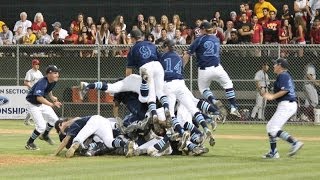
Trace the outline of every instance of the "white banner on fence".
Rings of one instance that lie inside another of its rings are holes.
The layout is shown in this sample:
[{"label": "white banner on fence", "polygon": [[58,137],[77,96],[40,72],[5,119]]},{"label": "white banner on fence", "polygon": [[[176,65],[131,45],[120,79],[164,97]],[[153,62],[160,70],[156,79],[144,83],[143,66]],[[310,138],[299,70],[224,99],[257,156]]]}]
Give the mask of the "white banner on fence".
[{"label": "white banner on fence", "polygon": [[26,117],[27,111],[26,105],[27,103],[26,98],[28,91],[27,87],[25,86],[0,86],[0,119],[23,119]]}]

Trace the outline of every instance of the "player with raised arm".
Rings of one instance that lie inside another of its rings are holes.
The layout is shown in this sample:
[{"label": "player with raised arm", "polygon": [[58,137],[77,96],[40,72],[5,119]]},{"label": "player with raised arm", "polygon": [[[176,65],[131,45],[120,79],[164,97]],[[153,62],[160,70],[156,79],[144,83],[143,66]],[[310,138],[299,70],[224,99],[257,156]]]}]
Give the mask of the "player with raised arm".
[{"label": "player with raised arm", "polygon": [[[32,62],[32,67],[31,69],[27,71],[24,81],[24,85],[30,90],[32,87],[39,79],[43,78],[43,74],[39,70],[40,65],[40,61],[37,59],[33,59]],[[24,121],[24,124],[27,125],[31,125],[31,114],[28,112],[26,117]]]},{"label": "player with raised arm", "polygon": [[303,143],[295,139],[285,131],[282,130],[282,128],[289,118],[295,114],[297,110],[297,99],[295,91],[295,88],[293,80],[291,76],[287,71],[288,67],[288,63],[286,59],[280,58],[274,61],[274,72],[277,76],[276,80],[274,83],[274,94],[263,91],[261,91],[261,95],[267,100],[277,100],[278,104],[276,111],[272,117],[267,124],[267,127],[266,127],[269,138],[270,144],[270,151],[263,156],[263,158],[267,158],[272,159],[279,158],[280,156],[277,150],[277,146],[276,141],[278,137],[286,141],[292,145],[292,147],[288,154],[290,157],[296,154],[298,150],[302,148]]},{"label": "player with raised arm", "polygon": [[[52,91],[56,84],[59,78],[59,73],[60,69],[59,69],[54,65],[49,65],[46,69],[46,76],[41,79],[35,84],[33,85],[26,98],[27,101],[29,102],[27,107],[33,118],[35,124],[35,128],[26,145],[25,148],[29,150],[39,150],[39,148],[34,144],[34,140],[39,136],[40,139],[45,141],[52,145],[54,144],[53,140],[49,137],[49,133],[52,128],[57,120],[59,119],[52,107],[56,107],[60,108],[62,104],[58,100],[58,98],[53,95]],[[51,102],[45,98],[47,96],[53,101]]]},{"label": "player with raised arm", "polygon": [[227,112],[220,101],[216,99],[209,87],[213,80],[218,82],[225,90],[226,96],[230,104],[231,108],[230,114],[240,117],[241,116],[238,110],[238,106],[236,103],[236,99],[235,92],[233,88],[233,84],[229,76],[220,63],[220,42],[218,38],[213,34],[213,29],[212,25],[208,22],[203,22],[200,26],[202,36],[198,37],[190,46],[188,52],[184,54],[184,60],[189,62],[190,55],[195,53],[197,58],[198,74],[198,87],[201,94],[211,103],[216,105],[221,111],[222,115],[226,116]]}]

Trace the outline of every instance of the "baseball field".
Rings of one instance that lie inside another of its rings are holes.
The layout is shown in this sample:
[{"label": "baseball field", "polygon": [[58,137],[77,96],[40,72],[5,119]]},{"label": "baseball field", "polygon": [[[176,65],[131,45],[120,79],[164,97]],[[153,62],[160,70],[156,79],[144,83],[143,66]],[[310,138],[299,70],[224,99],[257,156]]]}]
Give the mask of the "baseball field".
[{"label": "baseball field", "polygon": [[4,120],[0,120],[0,179],[118,179],[162,179],[265,179],[319,179],[320,175],[320,126],[287,125],[284,129],[305,143],[302,150],[294,157],[286,157],[289,147],[286,142],[278,141],[278,148],[281,158],[268,160],[260,158],[262,155],[268,151],[269,146],[265,131],[265,125],[261,125],[229,124],[219,125],[216,131],[216,145],[213,147],[209,147],[210,152],[202,156],[170,156],[155,158],[142,156],[129,158],[114,156],[88,157],[75,157],[70,159],[66,159],[63,152],[58,158],[51,155],[58,146],[58,139],[56,134],[53,130],[51,134],[57,145],[51,146],[44,142],[39,140],[35,142],[41,150],[37,151],[29,151],[24,148],[26,142],[32,130],[32,126],[24,126],[22,121]]}]

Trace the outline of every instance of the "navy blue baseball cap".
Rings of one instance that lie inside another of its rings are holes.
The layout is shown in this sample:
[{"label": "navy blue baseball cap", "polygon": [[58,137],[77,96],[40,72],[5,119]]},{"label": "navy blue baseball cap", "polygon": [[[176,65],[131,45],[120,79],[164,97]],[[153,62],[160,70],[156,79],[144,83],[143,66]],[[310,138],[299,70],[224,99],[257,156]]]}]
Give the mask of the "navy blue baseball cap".
[{"label": "navy blue baseball cap", "polygon": [[277,58],[279,59],[273,60],[273,61],[274,64],[278,64],[279,65],[283,68],[287,69],[289,66],[288,61],[286,59],[282,58]]},{"label": "navy blue baseball cap", "polygon": [[200,29],[212,29],[213,27],[211,23],[206,21],[204,22],[202,22],[200,26]]},{"label": "navy blue baseball cap", "polygon": [[163,44],[162,47],[165,48],[167,47],[172,48],[175,46],[175,42],[173,40],[167,39],[166,39]]},{"label": "navy blue baseball cap", "polygon": [[46,74],[53,72],[60,72],[61,68],[60,70],[56,65],[49,65],[46,69]]},{"label": "navy blue baseball cap", "polygon": [[132,38],[138,39],[142,37],[144,35],[142,33],[139,29],[135,29],[131,31],[130,34]]}]

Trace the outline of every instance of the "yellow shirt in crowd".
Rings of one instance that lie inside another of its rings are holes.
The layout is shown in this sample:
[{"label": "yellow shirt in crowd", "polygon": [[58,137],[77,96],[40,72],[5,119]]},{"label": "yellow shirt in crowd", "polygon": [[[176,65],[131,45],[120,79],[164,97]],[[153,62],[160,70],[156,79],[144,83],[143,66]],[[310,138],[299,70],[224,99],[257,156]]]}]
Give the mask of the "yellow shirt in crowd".
[{"label": "yellow shirt in crowd", "polygon": [[36,40],[36,35],[34,34],[30,34],[32,35],[25,35],[23,38],[23,44],[34,44],[34,43]]},{"label": "yellow shirt in crowd", "polygon": [[254,9],[254,11],[258,18],[259,19],[263,17],[263,10],[264,8],[268,8],[270,10],[268,11],[273,11],[277,12],[277,9],[269,2],[264,1],[263,3],[259,3],[259,2],[255,4]]},{"label": "yellow shirt in crowd", "polygon": [[4,21],[0,21],[0,32],[3,32],[2,26],[6,23],[2,22]]}]

